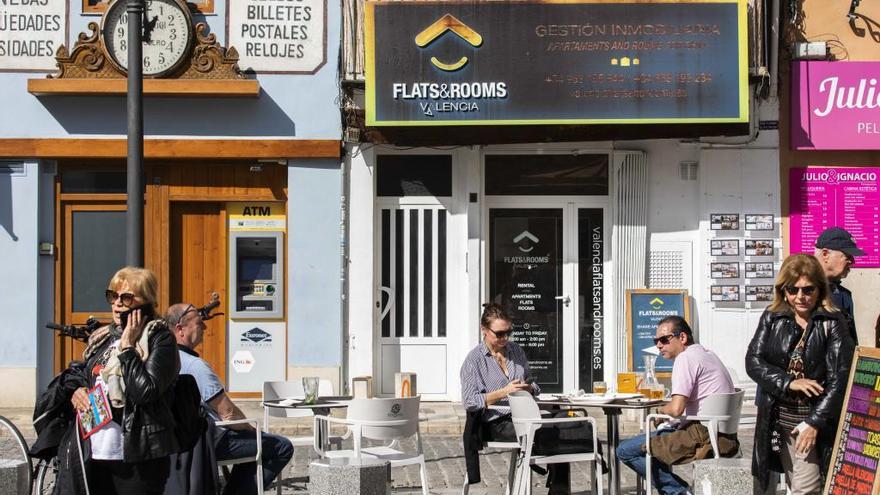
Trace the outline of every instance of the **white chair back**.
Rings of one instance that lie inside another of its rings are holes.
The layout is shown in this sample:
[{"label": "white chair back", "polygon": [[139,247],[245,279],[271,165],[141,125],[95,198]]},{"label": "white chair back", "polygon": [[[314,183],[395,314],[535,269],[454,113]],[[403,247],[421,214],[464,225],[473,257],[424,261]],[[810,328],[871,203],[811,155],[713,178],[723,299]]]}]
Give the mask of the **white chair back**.
[{"label": "white chair back", "polygon": [[[302,398],[305,396],[301,378],[296,380],[280,381],[270,381],[264,382],[263,389],[263,401],[290,398]],[[312,412],[307,409],[277,408],[265,408],[269,417],[299,417],[312,416]],[[332,382],[328,379],[320,379],[318,395],[322,397],[335,396],[334,392]]]},{"label": "white chair back", "polygon": [[702,402],[700,410],[698,414],[701,416],[729,416],[728,420],[718,422],[719,427],[718,432],[726,434],[734,434],[738,432],[744,393],[742,389],[735,389],[735,392],[724,394],[714,394],[708,397]]},{"label": "white chair back", "polygon": [[[530,393],[523,391],[518,391],[508,395],[512,418],[515,419],[541,419],[540,410],[534,398]],[[529,429],[529,425],[514,422],[514,426],[517,436],[520,437],[528,433]]]},{"label": "white chair back", "polygon": [[362,426],[362,437],[377,440],[393,440],[406,438],[415,435],[418,430],[420,396],[407,398],[388,398],[354,399],[349,404],[347,412],[347,419],[355,421],[378,422],[392,420],[407,420],[405,424],[385,426]]}]

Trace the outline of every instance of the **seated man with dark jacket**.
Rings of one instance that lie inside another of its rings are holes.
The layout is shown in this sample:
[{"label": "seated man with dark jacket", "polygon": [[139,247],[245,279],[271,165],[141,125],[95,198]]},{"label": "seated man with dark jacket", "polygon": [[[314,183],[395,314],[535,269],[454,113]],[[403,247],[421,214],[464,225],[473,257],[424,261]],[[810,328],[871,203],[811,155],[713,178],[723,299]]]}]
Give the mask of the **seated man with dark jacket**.
[{"label": "seated man with dark jacket", "polygon": [[[177,341],[181,364],[180,374],[191,374],[196,380],[202,399],[217,421],[245,419],[245,414],[229,399],[221,382],[208,363],[199,357],[194,348],[202,342],[206,326],[198,310],[191,304],[180,303],[169,307],[165,319]],[[245,424],[222,428],[218,427],[215,451],[217,460],[234,459],[256,455],[257,444],[254,432],[250,425]],[[282,436],[262,432],[262,462],[264,487],[268,486],[281,472],[293,456],[293,447],[290,441]],[[257,492],[256,479],[256,463],[245,463],[234,466],[224,494],[253,494]]]}]

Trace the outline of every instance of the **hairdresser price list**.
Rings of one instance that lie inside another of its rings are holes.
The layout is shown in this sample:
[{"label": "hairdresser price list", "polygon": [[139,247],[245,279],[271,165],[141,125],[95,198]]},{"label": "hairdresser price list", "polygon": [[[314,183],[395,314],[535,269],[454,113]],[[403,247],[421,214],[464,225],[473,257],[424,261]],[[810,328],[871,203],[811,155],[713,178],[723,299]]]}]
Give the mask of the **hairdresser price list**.
[{"label": "hairdresser price list", "polygon": [[856,368],[837,439],[836,452],[829,474],[827,495],[871,495],[877,472],[878,462],[880,462],[880,360],[861,356],[856,362]]},{"label": "hairdresser price list", "polygon": [[791,252],[812,253],[816,240],[824,229],[834,226],[842,227],[851,233],[857,245],[867,254],[857,259],[857,267],[880,267],[880,191],[880,168],[824,168],[793,168],[790,173],[791,193],[790,198],[791,238]]}]

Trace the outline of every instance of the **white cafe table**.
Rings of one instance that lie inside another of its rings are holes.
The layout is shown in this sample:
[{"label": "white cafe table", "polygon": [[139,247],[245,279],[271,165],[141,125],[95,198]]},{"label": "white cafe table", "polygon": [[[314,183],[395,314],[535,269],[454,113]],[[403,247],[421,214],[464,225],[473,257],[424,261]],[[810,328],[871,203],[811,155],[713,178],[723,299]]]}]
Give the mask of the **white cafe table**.
[{"label": "white cafe table", "polygon": [[617,456],[617,448],[619,444],[619,418],[623,410],[632,410],[649,411],[665,404],[667,400],[643,400],[637,403],[621,399],[605,402],[573,401],[563,396],[541,394],[537,401],[540,406],[545,406],[564,408],[601,408],[606,417],[607,425],[607,440],[610,472],[609,495],[620,495],[620,462]]},{"label": "white cafe table", "polygon": [[[352,396],[327,396],[325,397],[318,397],[315,402],[309,404],[305,403],[301,397],[295,398],[286,398],[266,400],[261,403],[266,407],[281,409],[290,409],[311,410],[314,415],[320,415],[324,416],[329,415],[333,409],[343,409],[348,407],[352,399]],[[320,428],[315,434],[322,446],[326,449],[328,446],[329,433],[327,430],[327,424],[325,421]]]}]

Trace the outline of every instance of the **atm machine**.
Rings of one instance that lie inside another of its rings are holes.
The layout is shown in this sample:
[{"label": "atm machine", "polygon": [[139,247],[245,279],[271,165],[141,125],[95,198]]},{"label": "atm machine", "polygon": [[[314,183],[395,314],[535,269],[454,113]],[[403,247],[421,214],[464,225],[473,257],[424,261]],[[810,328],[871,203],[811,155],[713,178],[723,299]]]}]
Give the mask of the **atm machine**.
[{"label": "atm machine", "polygon": [[[284,230],[268,230],[273,224],[283,229],[285,222],[243,221],[230,208],[229,255],[229,278],[228,357],[228,388],[231,393],[253,393],[262,392],[263,381],[282,381],[286,379],[286,323],[284,317]],[[284,204],[277,204],[276,209],[282,209]],[[252,211],[245,207],[244,212]]]}]

